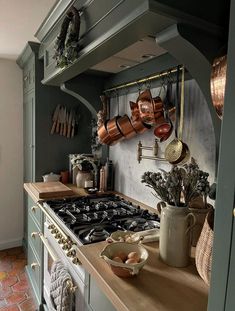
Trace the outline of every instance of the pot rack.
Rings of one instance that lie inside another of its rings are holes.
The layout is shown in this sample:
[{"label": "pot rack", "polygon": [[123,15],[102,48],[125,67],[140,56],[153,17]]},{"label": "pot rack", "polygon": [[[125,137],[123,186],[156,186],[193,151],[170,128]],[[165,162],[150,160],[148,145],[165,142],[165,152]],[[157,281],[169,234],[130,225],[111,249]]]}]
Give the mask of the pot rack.
[{"label": "pot rack", "polygon": [[[111,88],[106,89],[102,92],[106,93],[119,90],[121,89],[130,87],[135,85],[139,86],[144,83],[149,82],[153,80],[161,78],[177,72],[178,65],[175,67],[174,67],[165,71],[160,72],[150,76],[146,77],[133,81],[128,82],[123,84],[118,85]],[[179,69],[182,70],[183,66],[184,65],[180,65]]]}]

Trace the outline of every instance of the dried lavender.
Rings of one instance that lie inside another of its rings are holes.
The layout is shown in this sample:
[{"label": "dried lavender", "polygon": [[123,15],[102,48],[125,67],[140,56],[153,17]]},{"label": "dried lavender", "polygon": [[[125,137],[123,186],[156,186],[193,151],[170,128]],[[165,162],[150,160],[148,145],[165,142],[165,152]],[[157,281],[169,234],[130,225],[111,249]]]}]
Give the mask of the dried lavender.
[{"label": "dried lavender", "polygon": [[193,199],[200,195],[203,197],[204,205],[206,208],[207,204],[207,197],[210,190],[210,186],[208,180],[207,181],[209,174],[200,170],[197,164],[192,157],[191,163],[180,166],[175,166],[168,172],[160,170],[162,172],[146,172],[143,174],[141,182],[147,186],[154,190],[153,195],[159,199],[166,202],[171,205],[180,206],[188,206],[189,202]]}]

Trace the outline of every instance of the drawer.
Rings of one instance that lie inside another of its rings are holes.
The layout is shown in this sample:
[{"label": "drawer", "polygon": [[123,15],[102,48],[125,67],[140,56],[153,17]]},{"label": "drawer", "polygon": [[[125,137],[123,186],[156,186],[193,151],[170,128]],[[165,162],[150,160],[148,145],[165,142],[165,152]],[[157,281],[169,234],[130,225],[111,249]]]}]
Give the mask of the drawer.
[{"label": "drawer", "polygon": [[29,240],[28,247],[28,263],[26,268],[31,285],[32,288],[34,293],[37,300],[38,301],[42,300],[41,299],[41,292],[42,286],[41,284],[42,280],[42,276],[41,278],[42,273],[41,268],[42,270],[41,264],[37,258],[35,254],[32,246]]},{"label": "drawer", "polygon": [[38,204],[34,203],[32,199],[29,196],[28,201],[28,212],[30,216],[31,214],[33,218],[38,225],[40,229],[41,228],[43,220],[43,215],[41,210]]},{"label": "drawer", "polygon": [[23,92],[26,93],[32,89],[35,85],[35,59],[33,55],[30,60],[28,62],[23,71]]},{"label": "drawer", "polygon": [[35,222],[32,216],[29,213],[28,222],[28,242],[29,240],[39,260],[42,258],[42,242],[38,234],[36,233],[40,232],[40,228],[38,226]]}]

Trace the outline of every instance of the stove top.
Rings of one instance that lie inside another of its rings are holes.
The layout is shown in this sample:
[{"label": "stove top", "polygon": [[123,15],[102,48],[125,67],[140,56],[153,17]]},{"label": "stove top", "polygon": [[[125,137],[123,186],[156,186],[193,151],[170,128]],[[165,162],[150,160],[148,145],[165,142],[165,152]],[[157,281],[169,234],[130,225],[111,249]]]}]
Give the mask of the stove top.
[{"label": "stove top", "polygon": [[88,244],[104,240],[113,232],[119,230],[128,230],[136,232],[160,227],[160,221],[157,215],[129,202],[118,196],[114,195],[104,195],[102,196],[96,196],[62,199],[45,201],[44,205],[52,210],[68,228],[72,231],[82,244]]}]

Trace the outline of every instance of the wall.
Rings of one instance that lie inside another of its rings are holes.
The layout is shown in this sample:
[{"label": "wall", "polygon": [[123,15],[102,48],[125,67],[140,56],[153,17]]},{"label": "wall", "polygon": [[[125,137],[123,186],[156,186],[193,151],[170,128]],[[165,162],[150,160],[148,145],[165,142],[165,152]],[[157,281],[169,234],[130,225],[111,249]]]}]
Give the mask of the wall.
[{"label": "wall", "polygon": [[[123,141],[116,145],[110,147],[110,159],[113,160],[115,167],[115,188],[116,190],[153,207],[156,207],[157,199],[151,194],[151,190],[141,183],[141,176],[146,171],[155,171],[161,168],[169,170],[171,166],[165,162],[156,161],[143,159],[139,164],[137,161],[137,145],[140,139],[143,145],[150,146],[154,143],[153,129],[141,135],[138,135],[130,140]],[[210,173],[210,181],[213,182],[215,177],[215,141],[209,109],[199,88],[194,80],[190,80],[185,82],[185,113],[183,139],[188,145],[192,155],[197,161],[201,169]],[[119,97],[119,105],[120,115],[126,113],[130,116],[129,101],[136,101],[139,94],[135,91]],[[174,138],[174,132],[171,137],[164,143],[159,143],[159,156],[163,158],[165,146]],[[111,116],[117,115],[117,104],[113,98],[111,101]],[[159,92],[159,88],[153,88],[151,91],[154,98]],[[144,154],[149,155],[149,151],[143,151]]]},{"label": "wall", "polygon": [[23,185],[23,122],[22,95],[22,73],[20,69],[16,64],[15,61],[0,59],[0,144],[0,195],[1,199],[0,208],[0,249],[2,249],[17,246],[21,244],[23,233],[23,193],[22,189]]}]

